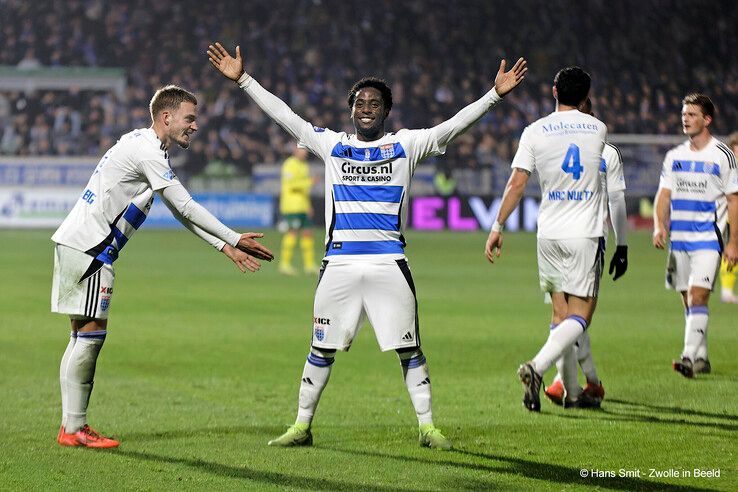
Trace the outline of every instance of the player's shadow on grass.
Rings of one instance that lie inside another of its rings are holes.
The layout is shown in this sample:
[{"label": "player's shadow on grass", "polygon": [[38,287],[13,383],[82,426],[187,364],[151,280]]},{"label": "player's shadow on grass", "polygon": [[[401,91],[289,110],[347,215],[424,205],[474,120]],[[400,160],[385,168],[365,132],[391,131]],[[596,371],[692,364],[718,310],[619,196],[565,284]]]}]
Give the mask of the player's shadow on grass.
[{"label": "player's shadow on grass", "polygon": [[217,436],[240,435],[269,435],[276,434],[282,431],[284,426],[260,426],[239,425],[235,426],[224,426],[167,430],[163,431],[143,432],[139,431],[121,434],[121,438],[128,442],[158,441],[163,440],[185,439],[190,437]]},{"label": "player's shadow on grass", "polygon": [[[573,468],[554,464],[537,462],[520,458],[469,451],[461,449],[455,449],[444,454],[432,450],[428,451],[430,458],[423,458],[406,455],[396,455],[369,451],[334,448],[329,448],[333,451],[363,456],[384,458],[419,464],[425,464],[435,466],[440,465],[470,470],[518,476],[563,484],[574,484],[596,486],[601,489],[619,490],[660,491],[667,489],[678,492],[689,491],[706,492],[716,490],[687,486],[681,486],[637,478],[623,477],[617,477],[599,480],[595,483],[590,479],[581,477],[579,468]],[[473,463],[443,459],[443,456],[454,456],[467,456],[493,462],[501,462],[502,464]],[[455,488],[463,488],[465,481],[464,477],[454,480]],[[478,488],[481,484],[476,480],[468,485]],[[486,488],[491,488],[496,485],[492,482],[484,482]]]},{"label": "player's shadow on grass", "polygon": [[[651,424],[689,426],[714,429],[732,432],[738,431],[738,424],[719,422],[710,422],[686,420],[691,416],[711,418],[726,418],[733,421],[735,416],[714,414],[684,409],[647,405],[633,404],[618,400],[608,399],[608,403],[622,403],[636,407],[632,409],[620,407],[616,407],[613,411],[603,408],[594,411],[588,410],[570,413],[551,412],[546,414],[561,418],[578,420],[582,419],[629,422],[639,422]],[[653,412],[670,413],[675,417],[666,416],[646,415],[642,412]],[[677,418],[676,415],[682,415],[682,418]]]},{"label": "player's shadow on grass", "polygon": [[738,422],[738,415],[728,414],[722,414],[706,412],[698,410],[688,409],[677,407],[670,407],[659,405],[655,405],[618,399],[607,398],[606,402],[636,407],[640,407],[651,410],[655,410],[660,412],[703,417],[729,420]]},{"label": "player's shadow on grass", "polygon": [[[286,487],[314,490],[346,490],[369,489],[384,492],[396,491],[397,487],[387,487],[374,484],[363,484],[331,479],[323,479],[293,475],[249,468],[245,466],[234,466],[204,460],[157,455],[152,453],[115,449],[108,452],[134,459],[159,463],[167,463],[175,465],[183,465],[199,471],[228,478],[233,478]],[[421,489],[404,489],[413,492],[421,492]],[[293,452],[296,450],[289,450],[286,452]]]}]

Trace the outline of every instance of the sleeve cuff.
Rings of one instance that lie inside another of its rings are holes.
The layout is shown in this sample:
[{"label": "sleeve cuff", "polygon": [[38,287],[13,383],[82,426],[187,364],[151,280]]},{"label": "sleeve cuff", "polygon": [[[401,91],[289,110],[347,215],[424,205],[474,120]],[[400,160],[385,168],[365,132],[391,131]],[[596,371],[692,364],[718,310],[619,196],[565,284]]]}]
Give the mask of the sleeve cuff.
[{"label": "sleeve cuff", "polygon": [[236,247],[241,237],[242,236],[238,233],[234,231],[230,231],[229,236],[227,239],[227,243],[234,247]]},{"label": "sleeve cuff", "polygon": [[245,89],[248,87],[253,79],[252,78],[248,73],[244,72],[238,80],[237,83],[240,88]]}]

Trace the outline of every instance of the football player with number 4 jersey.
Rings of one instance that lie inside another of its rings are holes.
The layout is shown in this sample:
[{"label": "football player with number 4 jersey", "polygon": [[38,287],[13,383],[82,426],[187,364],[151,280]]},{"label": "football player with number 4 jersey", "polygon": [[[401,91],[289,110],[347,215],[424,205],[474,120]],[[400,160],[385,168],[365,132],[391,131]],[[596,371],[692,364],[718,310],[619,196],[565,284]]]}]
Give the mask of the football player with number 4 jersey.
[{"label": "football player with number 4 jersey", "polygon": [[[604,196],[603,205],[612,225],[616,247],[609,265],[609,272],[615,281],[624,275],[628,268],[627,225],[627,215],[625,197],[625,182],[622,157],[618,148],[606,141],[603,151],[600,170]],[[586,386],[582,389],[578,383],[576,366],[574,360],[558,360],[556,363],[558,371],[553,383],[545,388],[545,394],[553,403],[567,407],[571,406],[576,402],[580,408],[585,401],[587,406],[599,407],[605,395],[605,390],[596,370],[592,355],[589,330],[585,330],[576,341],[574,347],[575,354],[586,380]],[[589,97],[579,108],[580,112],[593,115],[591,101]],[[609,228],[607,219],[603,225],[603,248],[606,243]],[[581,393],[586,395],[584,399],[578,400]]]},{"label": "football player with number 4 jersey", "polygon": [[[656,248],[664,249],[668,235],[670,243],[666,275],[666,286],[679,292],[685,309],[685,327],[684,346],[680,359],[672,361],[672,368],[685,377],[691,378],[697,373],[710,373],[711,367],[707,352],[707,335],[709,315],[708,302],[723,257],[728,269],[733,269],[738,261],[738,235],[731,232],[738,230],[738,173],[735,156],[729,148],[711,135],[709,128],[715,113],[714,105],[707,95],[692,93],[682,100],[682,127],[689,140],[667,152],[664,160],[658,193],[655,198],[653,244]],[[727,220],[731,233],[726,244],[718,222],[718,209],[723,199],[727,205]]]},{"label": "football player with number 4 jersey", "polygon": [[477,121],[523,80],[527,68],[522,58],[506,73],[504,59],[495,78],[495,88],[448,120],[432,128],[386,133],[383,126],[392,106],[392,92],[382,80],[367,77],[353,85],[347,100],[356,134],[349,134],[313,126],[295,114],[285,103],[265,89],[244,70],[239,46],[234,58],[217,42],[208,49],[209,60],[223,75],[237,83],[262,110],[325,163],[326,251],[315,296],[311,348],[301,379],[297,420],[283,435],[271,441],[268,445],[291,446],[312,444],[311,423],[322,392],[327,384],[336,351],[349,349],[360,326],[367,318],[374,329],[381,351],[395,350],[399,356],[405,382],[419,422],[419,441],[422,446],[443,449],[451,449],[451,443],[433,424],[431,406],[431,384],[427,363],[420,344],[415,286],[404,254],[405,242],[403,231],[408,208],[410,183],[416,166],[423,158],[444,153],[447,145]]},{"label": "football player with number 4 jersey", "polygon": [[75,206],[52,237],[55,247],[51,311],[68,315],[71,320],[71,335],[60,365],[60,380],[62,404],[62,422],[57,438],[60,445],[96,448],[118,447],[119,441],[100,435],[87,424],[87,409],[92,390],[97,358],[107,335],[108,315],[112,299],[115,274],[113,264],[122,249],[147,218],[155,192],[184,226],[230,258],[242,272],[259,270],[258,258],[271,261],[273,254],[254,239],[263,235],[254,233],[240,234],[230,229],[193,200],[170,167],[168,150],[174,143],[186,149],[197,128],[197,100],[193,94],[177,86],[170,85],[157,90],[150,103],[152,127],[134,130],[124,135],[101,159]]},{"label": "football player with number 4 jersey", "polygon": [[[531,172],[535,170],[538,174],[542,196],[538,219],[538,260],[540,285],[542,290],[551,294],[553,310],[548,340],[534,358],[520,366],[518,375],[524,389],[523,407],[531,411],[540,411],[540,390],[543,374],[561,357],[575,360],[574,343],[590,323],[595,308],[603,262],[603,242],[604,200],[600,169],[607,131],[605,124],[594,117],[577,110],[590,93],[591,77],[579,67],[569,67],[559,71],[554,78],[553,95],[557,102],[555,111],[533,123],[524,130],[511,166],[513,170],[505,190],[496,221],[493,225],[485,246],[486,257],[492,264],[501,254],[503,241],[502,226],[519,203]],[[585,395],[581,394],[572,404],[580,406]]]}]

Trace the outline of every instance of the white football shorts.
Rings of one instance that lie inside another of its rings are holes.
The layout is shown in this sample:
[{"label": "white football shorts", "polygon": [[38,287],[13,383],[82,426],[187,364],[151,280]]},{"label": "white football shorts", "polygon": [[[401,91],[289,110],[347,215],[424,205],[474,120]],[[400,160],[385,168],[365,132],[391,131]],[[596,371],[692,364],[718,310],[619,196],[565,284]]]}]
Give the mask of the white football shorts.
[{"label": "white football shorts", "polygon": [[719,271],[721,260],[721,254],[714,250],[699,250],[695,251],[670,251],[667,260],[665,287],[680,292],[688,291],[691,286],[701,287],[712,290]]},{"label": "white football shorts", "polygon": [[315,296],[312,341],[312,345],[318,348],[341,350],[348,350],[364,321],[368,319],[373,328],[381,350],[385,351],[403,348],[418,347],[420,343],[414,283],[406,259],[390,260],[386,263],[334,263],[324,259]]},{"label": "white football shorts", "polygon": [[538,238],[538,259],[540,287],[543,292],[562,292],[581,297],[597,297],[604,263],[604,242],[602,238],[548,239]]},{"label": "white football shorts", "polygon": [[103,264],[101,268],[84,279],[82,277],[86,272],[94,259],[85,253],[58,243],[55,247],[51,302],[51,312],[67,314],[73,319],[107,319],[113,291],[114,277],[113,265]]}]

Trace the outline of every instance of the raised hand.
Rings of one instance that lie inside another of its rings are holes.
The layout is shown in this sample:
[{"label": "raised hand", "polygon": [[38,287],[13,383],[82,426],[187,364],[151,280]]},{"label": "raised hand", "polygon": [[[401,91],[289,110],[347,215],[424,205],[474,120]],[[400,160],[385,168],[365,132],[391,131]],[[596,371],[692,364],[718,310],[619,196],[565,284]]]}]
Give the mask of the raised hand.
[{"label": "raised hand", "polygon": [[501,97],[507,94],[520,84],[525,77],[527,71],[526,60],[520,57],[510,71],[505,72],[506,63],[505,59],[501,60],[500,67],[495,78],[495,89],[498,95]]},{"label": "raised hand", "polygon": [[213,45],[209,45],[207,52],[208,58],[211,64],[225,76],[230,79],[236,81],[240,78],[244,71],[243,66],[243,61],[240,50],[240,46],[236,46],[236,55],[234,59],[218,41]]},{"label": "raised hand", "polygon": [[271,251],[254,239],[263,237],[263,233],[252,233],[251,232],[242,234],[236,248],[257,258],[271,262],[274,257],[273,253]]}]

